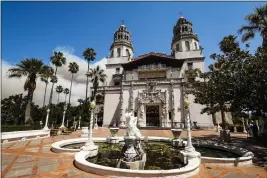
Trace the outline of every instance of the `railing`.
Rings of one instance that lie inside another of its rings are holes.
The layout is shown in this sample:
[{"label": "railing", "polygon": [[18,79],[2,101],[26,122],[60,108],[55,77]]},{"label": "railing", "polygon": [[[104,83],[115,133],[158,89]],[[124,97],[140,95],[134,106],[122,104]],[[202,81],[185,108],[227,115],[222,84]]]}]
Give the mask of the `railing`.
[{"label": "railing", "polygon": [[113,74],[112,79],[117,81],[121,81],[122,79],[122,74]]}]

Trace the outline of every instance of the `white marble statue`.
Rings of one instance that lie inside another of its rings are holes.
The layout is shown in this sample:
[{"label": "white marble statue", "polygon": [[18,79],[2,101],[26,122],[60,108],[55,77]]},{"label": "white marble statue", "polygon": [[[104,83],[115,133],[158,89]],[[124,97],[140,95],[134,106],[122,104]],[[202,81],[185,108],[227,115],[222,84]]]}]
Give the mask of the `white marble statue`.
[{"label": "white marble statue", "polygon": [[137,127],[137,117],[134,117],[134,112],[132,111],[133,112],[129,112],[125,114],[126,120],[126,136],[134,136],[138,138],[142,137],[141,136],[140,130]]}]

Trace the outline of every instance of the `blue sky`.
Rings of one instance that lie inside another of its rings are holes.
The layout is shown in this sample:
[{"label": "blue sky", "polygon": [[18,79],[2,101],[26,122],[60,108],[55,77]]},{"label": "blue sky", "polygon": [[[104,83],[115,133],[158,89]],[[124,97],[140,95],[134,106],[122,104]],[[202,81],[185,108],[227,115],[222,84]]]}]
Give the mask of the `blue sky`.
[{"label": "blue sky", "polygon": [[[121,21],[124,20],[126,26],[132,34],[132,40],[135,52],[135,57],[142,54],[150,52],[164,52],[169,54],[171,43],[173,27],[179,17],[179,12],[182,11],[184,17],[190,20],[193,24],[194,30],[199,36],[200,43],[204,48],[204,53],[207,65],[211,63],[209,55],[215,52],[219,52],[218,47],[219,41],[225,36],[231,34],[237,34],[237,30],[241,25],[245,24],[244,17],[253,11],[254,7],[264,4],[259,2],[2,2],[2,59],[12,64],[16,64],[23,59],[33,57],[41,59],[48,65],[49,59],[55,49],[59,46],[65,46],[75,49],[74,54],[81,57],[84,49],[88,47],[93,47],[97,53],[96,59],[100,60],[108,55],[110,45],[113,39],[113,34],[119,26]],[[250,42],[252,50],[256,48],[261,42],[261,38],[258,37]]]}]

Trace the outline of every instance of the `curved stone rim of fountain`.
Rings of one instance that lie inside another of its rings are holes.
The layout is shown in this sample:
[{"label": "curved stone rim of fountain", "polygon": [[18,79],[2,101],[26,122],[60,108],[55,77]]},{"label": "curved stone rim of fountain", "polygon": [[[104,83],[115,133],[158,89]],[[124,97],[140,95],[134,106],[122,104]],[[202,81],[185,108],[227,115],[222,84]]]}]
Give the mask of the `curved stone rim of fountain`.
[{"label": "curved stone rim of fountain", "polygon": [[199,172],[199,168],[200,162],[201,162],[199,158],[194,158],[190,160],[189,160],[187,165],[183,167],[178,169],[160,170],[135,170],[127,169],[115,168],[92,163],[87,161],[87,157],[88,159],[89,153],[85,151],[79,151],[75,156],[74,162],[75,166],[81,170],[91,173],[101,175],[105,175],[122,176],[123,173],[123,177],[128,176],[134,177],[143,176],[149,177],[154,176],[158,177],[175,175],[176,176],[182,175],[183,176],[192,176]]},{"label": "curved stone rim of fountain", "polygon": [[[248,150],[238,147],[226,145],[214,142],[208,141],[197,141],[193,140],[192,142],[194,146],[206,147],[218,149],[232,152],[241,156],[237,158],[223,158],[207,157],[201,156],[201,160],[203,163],[207,163],[230,166],[234,166],[247,165],[252,164],[252,159],[254,156],[254,154]],[[59,141],[52,144],[52,151],[58,153],[73,153],[81,151],[79,150],[81,149],[76,149],[62,148],[62,146],[64,146],[72,144],[84,142],[84,143],[89,139],[87,138],[77,138],[75,139],[71,139]],[[163,142],[170,142],[174,139],[173,138],[161,137],[141,137],[141,140],[145,140],[147,138],[148,141]],[[94,137],[93,140],[95,142],[106,142],[108,138],[98,137]],[[119,142],[124,140],[124,137],[116,137],[119,141]],[[182,141],[185,143],[186,145],[186,141]]]}]

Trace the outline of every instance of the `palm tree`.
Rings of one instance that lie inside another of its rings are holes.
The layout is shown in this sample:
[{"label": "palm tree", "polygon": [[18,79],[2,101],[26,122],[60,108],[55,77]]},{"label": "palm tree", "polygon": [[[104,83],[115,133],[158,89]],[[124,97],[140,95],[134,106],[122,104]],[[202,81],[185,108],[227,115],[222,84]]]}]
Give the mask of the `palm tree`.
[{"label": "palm tree", "polygon": [[75,62],[71,62],[69,65],[69,71],[70,71],[72,75],[70,89],[69,102],[68,102],[70,106],[71,95],[72,85],[73,79],[73,75],[77,73],[79,70],[79,65]]},{"label": "palm tree", "polygon": [[49,78],[53,78],[52,77],[54,73],[54,71],[52,67],[47,66],[43,66],[42,70],[41,71],[40,78],[41,76],[41,81],[45,83],[45,89],[43,103],[43,108],[45,104],[46,95],[47,87],[49,82]]},{"label": "palm tree", "polygon": [[259,7],[257,7],[255,8],[254,13],[252,13],[246,16],[245,19],[248,23],[248,25],[245,25],[241,27],[238,31],[238,33],[242,34],[242,32],[245,32],[242,37],[242,41],[245,42],[249,40],[249,39],[253,39],[255,36],[256,32],[259,32],[263,40],[262,44],[263,48],[267,49],[267,4],[264,5]]},{"label": "palm tree", "polygon": [[58,97],[57,104],[59,103],[59,96],[63,91],[63,87],[60,85],[59,84],[56,88],[56,92],[58,93]]},{"label": "palm tree", "polygon": [[237,40],[236,39],[237,37],[233,35],[229,35],[229,36],[223,38],[223,39],[219,44],[220,50],[225,53],[229,53],[238,48],[239,47],[239,43],[235,41]]},{"label": "palm tree", "polygon": [[[57,71],[58,67],[62,67],[61,66],[66,64],[66,59],[63,54],[64,53],[58,52],[54,52],[54,55],[50,57],[50,60],[52,64],[56,66],[55,75],[54,73],[55,77],[57,75]],[[54,82],[52,82],[52,86],[50,94],[49,105],[51,105],[52,101],[53,94]]]},{"label": "palm tree", "polygon": [[17,64],[16,65],[16,66],[9,69],[8,72],[8,77],[11,78],[22,78],[20,77],[25,76],[27,77],[25,82],[24,85],[24,90],[29,92],[28,93],[27,98],[28,98],[28,102],[25,113],[25,123],[29,122],[27,121],[32,121],[30,111],[31,107],[30,103],[31,103],[33,99],[33,95],[34,91],[36,88],[36,80],[43,66],[43,62],[42,61],[35,58],[29,58],[31,59],[26,58],[26,59]]},{"label": "palm tree", "polygon": [[69,89],[67,88],[65,88],[63,92],[65,95],[65,102],[66,104],[66,100],[68,93],[69,95]]},{"label": "palm tree", "polygon": [[88,64],[87,75],[86,73],[87,78],[86,85],[86,91],[85,104],[87,105],[88,88],[89,80],[89,65],[90,61],[96,60],[95,59],[96,54],[93,48],[87,48],[83,53],[83,57],[84,57]]},{"label": "palm tree", "polygon": [[90,79],[91,77],[91,81],[93,84],[93,94],[91,99],[96,101],[96,98],[97,90],[99,86],[99,82],[104,83],[106,80],[107,75],[105,74],[103,69],[101,69],[98,65],[96,68],[90,69],[89,74]]}]

